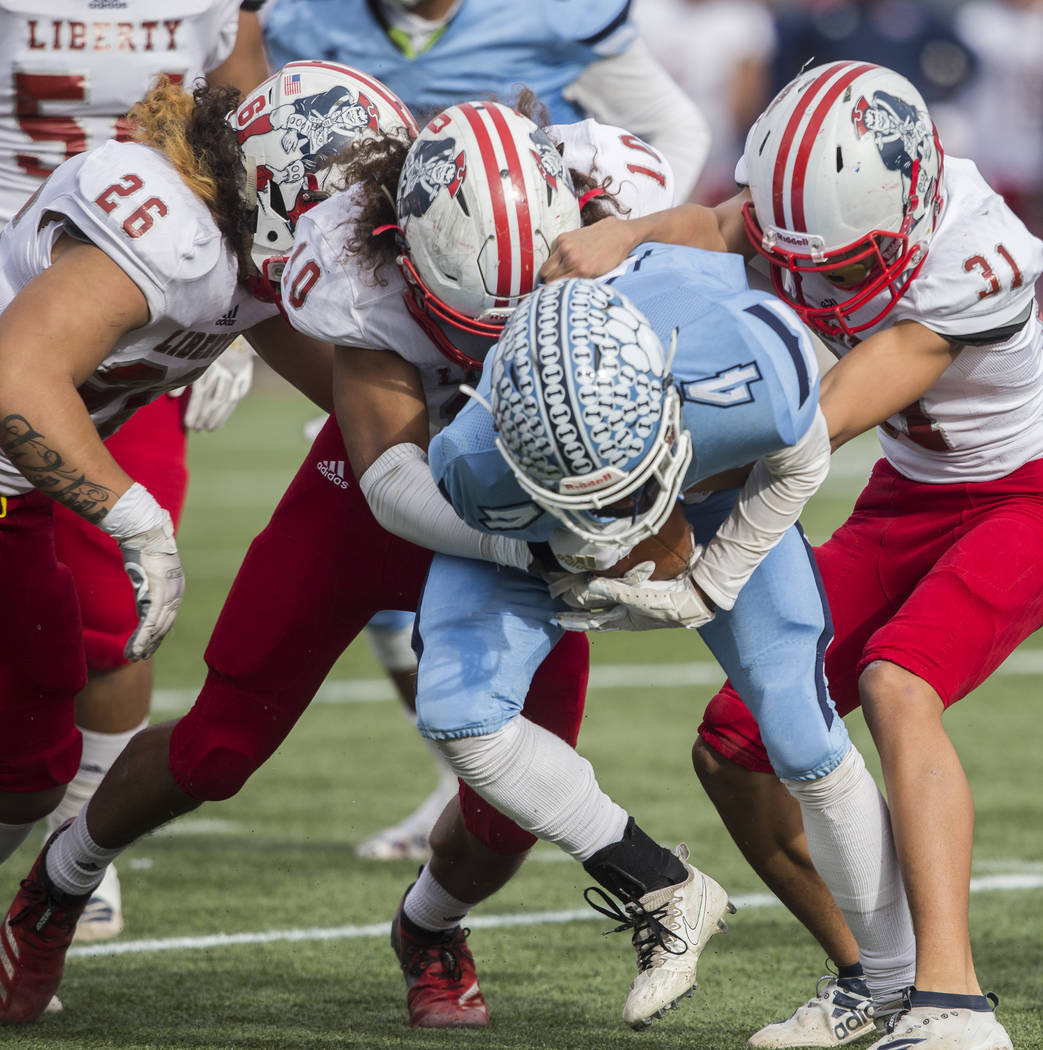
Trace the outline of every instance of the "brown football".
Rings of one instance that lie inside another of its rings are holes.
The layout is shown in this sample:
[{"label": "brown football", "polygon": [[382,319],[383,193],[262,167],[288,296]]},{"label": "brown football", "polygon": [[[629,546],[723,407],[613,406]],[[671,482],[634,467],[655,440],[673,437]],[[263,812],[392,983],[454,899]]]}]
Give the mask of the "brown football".
[{"label": "brown football", "polygon": [[682,510],[682,505],[677,503],[658,533],[640,542],[629,554],[603,573],[605,577],[618,578],[642,561],[654,561],[657,568],[651,577],[655,580],[671,579],[678,576],[686,570],[694,548],[694,543],[690,526]]}]

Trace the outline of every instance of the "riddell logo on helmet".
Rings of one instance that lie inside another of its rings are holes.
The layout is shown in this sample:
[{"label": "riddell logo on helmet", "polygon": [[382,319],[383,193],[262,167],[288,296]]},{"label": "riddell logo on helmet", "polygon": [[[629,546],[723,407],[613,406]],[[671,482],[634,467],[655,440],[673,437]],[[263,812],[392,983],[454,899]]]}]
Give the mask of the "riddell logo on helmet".
[{"label": "riddell logo on helmet", "polygon": [[807,235],[802,233],[775,228],[773,231],[775,242],[790,248],[803,248],[810,249],[817,246],[819,238],[815,238],[813,243],[813,239]]},{"label": "riddell logo on helmet", "polygon": [[563,480],[560,484],[560,489],[565,492],[584,491],[597,488],[618,478],[616,472],[611,470],[606,470],[596,477],[590,477],[568,480]]}]

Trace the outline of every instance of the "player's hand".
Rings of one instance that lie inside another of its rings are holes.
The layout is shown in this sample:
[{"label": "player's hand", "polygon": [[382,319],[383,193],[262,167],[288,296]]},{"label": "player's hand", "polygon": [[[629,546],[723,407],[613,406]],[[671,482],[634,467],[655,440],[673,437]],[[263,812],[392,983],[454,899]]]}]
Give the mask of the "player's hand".
[{"label": "player's hand", "polygon": [[113,537],[119,546],[125,569],[133,585],[139,621],[125,648],[126,658],[137,661],[152,655],[173,623],[184,591],[184,577],[174,537],[173,524],[169,514],[140,483],[132,483],[98,525]]},{"label": "player's hand", "polygon": [[249,345],[242,337],[238,337],[206,370],[187,390],[188,402],[184,417],[185,428],[195,431],[214,431],[225,423],[234,409],[250,388],[253,375],[253,352]]},{"label": "player's hand", "polygon": [[165,510],[161,523],[145,531],[118,541],[125,569],[133,585],[139,621],[125,648],[125,657],[134,661],[148,658],[154,653],[174,622],[184,591],[184,577],[176,545],[172,520]]},{"label": "player's hand", "polygon": [[703,626],[714,618],[715,610],[692,580],[691,568],[703,550],[698,547],[690,560],[688,571],[673,579],[658,581],[650,579],[655,569],[654,562],[642,562],[618,579],[595,577],[578,583],[561,595],[566,602],[581,611],[560,613],[556,617],[559,624],[569,630],[644,630],[674,627],[693,629]]},{"label": "player's hand", "polygon": [[599,277],[618,266],[635,247],[634,230],[628,221],[609,216],[591,225],[561,234],[555,239],[549,255],[539,271],[539,280],[543,282],[572,277]]},{"label": "player's hand", "polygon": [[598,573],[607,570],[629,554],[634,549],[632,544],[623,545],[611,543],[591,543],[566,527],[559,527],[550,536],[548,542],[550,550],[559,566],[566,571],[572,573]]}]

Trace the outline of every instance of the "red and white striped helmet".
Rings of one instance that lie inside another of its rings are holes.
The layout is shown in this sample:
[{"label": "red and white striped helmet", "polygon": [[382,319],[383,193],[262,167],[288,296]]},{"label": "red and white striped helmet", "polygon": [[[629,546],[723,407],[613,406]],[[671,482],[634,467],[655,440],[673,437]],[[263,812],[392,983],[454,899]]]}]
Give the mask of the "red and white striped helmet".
[{"label": "red and white striped helmet", "polygon": [[744,160],[753,204],[745,207],[746,230],[755,248],[771,262],[774,287],[812,326],[828,337],[851,336],[877,324],[894,306],[924,262],[941,207],[943,152],[922,96],[906,78],[881,66],[844,60],[804,71],[780,92],[750,130]]},{"label": "red and white striped helmet", "polygon": [[479,363],[449,340],[444,325],[494,340],[515,307],[535,286],[537,274],[558,234],[580,227],[579,206],[568,169],[549,137],[530,120],[509,107],[493,102],[468,102],[443,110],[427,124],[409,150],[398,183],[397,212],[406,252],[399,261],[407,283],[407,304],[444,353],[471,368]]},{"label": "red and white striped helmet", "polygon": [[289,63],[249,93],[229,120],[238,134],[242,162],[246,172],[246,197],[253,210],[251,258],[262,275],[265,299],[272,296],[291,245],[298,216],[335,190],[341,169],[332,163],[340,152],[361,137],[400,134],[412,139],[418,131],[414,118],[402,101],[381,82],[353,68],[325,61],[298,61]]}]

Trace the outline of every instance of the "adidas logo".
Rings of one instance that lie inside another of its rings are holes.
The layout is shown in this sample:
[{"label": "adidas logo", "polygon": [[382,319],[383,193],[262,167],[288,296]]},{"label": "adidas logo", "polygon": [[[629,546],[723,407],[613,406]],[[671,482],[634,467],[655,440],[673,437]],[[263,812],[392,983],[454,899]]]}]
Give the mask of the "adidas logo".
[{"label": "adidas logo", "polygon": [[238,305],[236,305],[214,322],[216,326],[223,326],[227,327],[235,325],[238,309]]},{"label": "adidas logo", "polygon": [[349,483],[345,478],[345,461],[341,460],[331,461],[319,461],[317,465],[318,471],[325,477],[340,488],[345,489],[349,488]]}]

